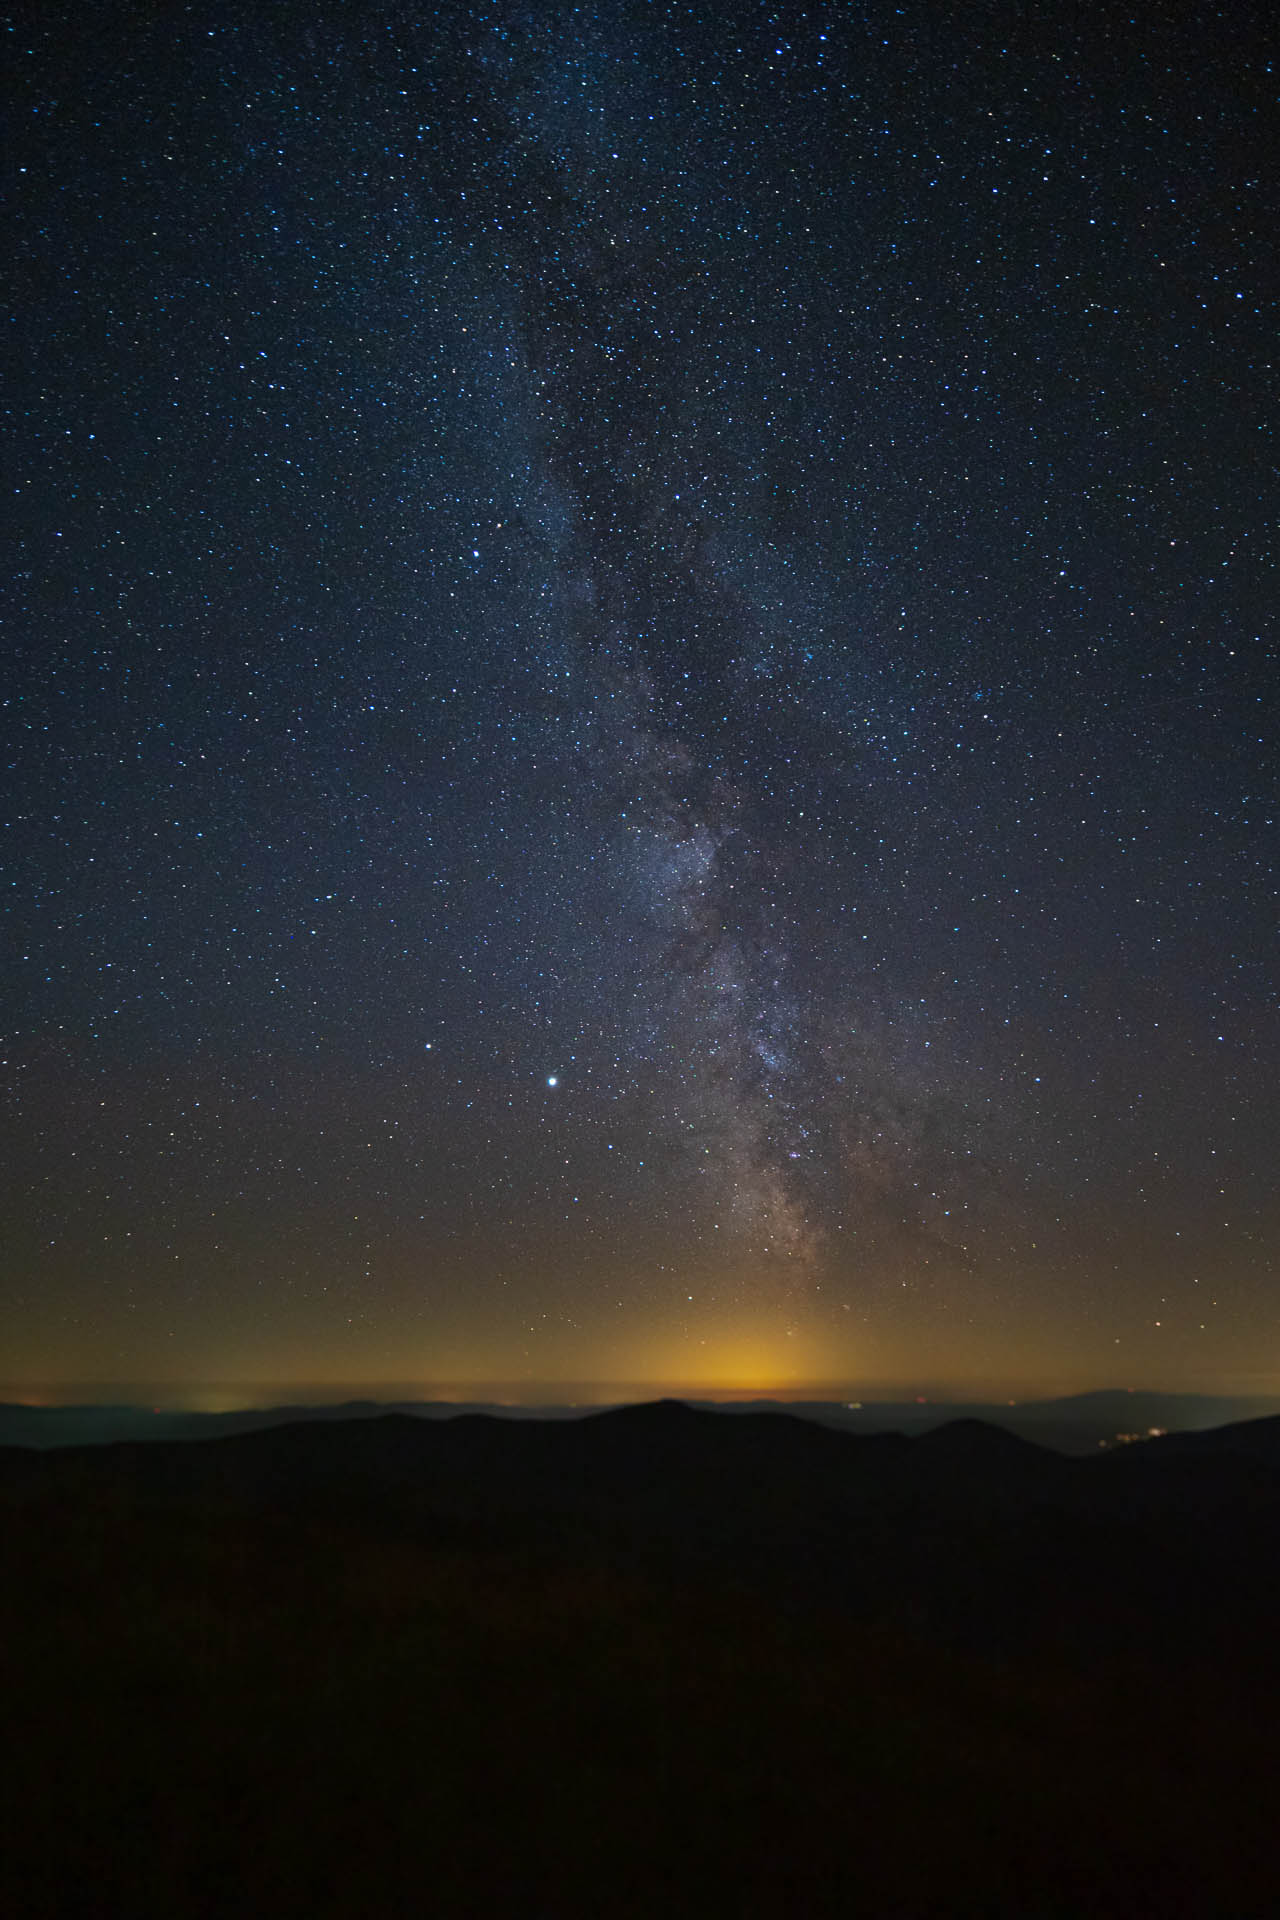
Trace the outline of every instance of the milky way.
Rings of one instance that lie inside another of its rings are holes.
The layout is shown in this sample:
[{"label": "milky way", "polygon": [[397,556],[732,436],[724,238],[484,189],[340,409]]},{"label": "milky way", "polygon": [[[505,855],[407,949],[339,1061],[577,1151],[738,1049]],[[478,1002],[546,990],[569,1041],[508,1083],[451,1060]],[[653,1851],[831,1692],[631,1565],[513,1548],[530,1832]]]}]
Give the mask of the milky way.
[{"label": "milky way", "polygon": [[158,24],[107,8],[87,40],[47,11],[20,22],[14,234],[21,292],[9,681],[8,1260],[0,1328],[21,1380],[969,1382],[1223,1381],[1273,1366],[1277,1063],[1271,295],[1262,58],[1251,19],[1054,23],[925,9],[617,7],[247,10]]},{"label": "milky way", "polygon": [[[670,87],[645,74],[643,43],[616,33],[585,49],[539,35],[536,78],[510,104],[510,135],[487,181],[487,228],[514,238],[500,249],[518,355],[532,387],[530,466],[554,524],[549,619],[566,638],[574,733],[586,739],[584,774],[603,814],[626,826],[620,875],[643,904],[626,939],[644,950],[623,1052],[651,1058],[665,1079],[665,1134],[700,1181],[691,1228],[728,1230],[738,1263],[753,1252],[796,1264],[769,1282],[787,1295],[825,1270],[836,1231],[871,1241],[875,1225],[919,1226],[957,1154],[974,1154],[931,1090],[897,1072],[892,1045],[903,1016],[885,1018],[856,914],[877,920],[881,887],[862,846],[878,807],[856,735],[857,710],[833,713],[824,698],[833,637],[823,629],[820,570],[782,545],[736,497],[761,449],[735,462],[733,410],[763,348],[731,339],[734,324],[755,326],[750,247],[708,264],[706,231],[748,233],[778,189],[771,172],[743,199],[741,174],[718,181],[733,141],[699,116],[681,126]],[[785,379],[772,350],[764,384]]]}]

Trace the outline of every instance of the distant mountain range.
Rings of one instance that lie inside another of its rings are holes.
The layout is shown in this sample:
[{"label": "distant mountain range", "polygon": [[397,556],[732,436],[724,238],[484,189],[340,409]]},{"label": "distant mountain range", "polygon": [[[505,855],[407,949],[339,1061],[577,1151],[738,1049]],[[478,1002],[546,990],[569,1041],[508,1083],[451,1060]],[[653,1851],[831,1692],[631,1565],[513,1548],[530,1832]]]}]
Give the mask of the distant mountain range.
[{"label": "distant mountain range", "polygon": [[[1273,1726],[1280,1703],[1280,1415],[1068,1455],[986,1420],[894,1409],[924,1431],[848,1431],[858,1409],[701,1408],[670,1400],[557,1419],[359,1407],[151,1418],[195,1438],[124,1439],[70,1446],[67,1411],[46,1415],[62,1444],[0,1447],[0,1690],[6,1704],[8,1833],[0,1854],[0,1912],[293,1916],[410,1911],[425,1896],[439,1914],[839,1916],[1198,1920],[1280,1912]],[[1167,1422],[1177,1401],[1128,1395],[1058,1404],[1063,1430]]]},{"label": "distant mountain range", "polygon": [[[1014,1404],[906,1401],[718,1402],[692,1400],[687,1403],[731,1417],[768,1412],[804,1418],[851,1433],[897,1432],[912,1437],[960,1419],[977,1419],[1065,1454],[1085,1454],[1162,1432],[1193,1432],[1280,1412],[1280,1397],[1235,1397],[1144,1391],[1105,1390],[1068,1397]],[[123,1441],[198,1439],[257,1431],[284,1424],[370,1419],[392,1413],[439,1421],[482,1412],[504,1420],[579,1420],[600,1411],[576,1405],[515,1407],[484,1402],[355,1400],[333,1405],[287,1405],[213,1413],[173,1411],[130,1404],[33,1405],[0,1402],[0,1445],[40,1448],[89,1445]]]},{"label": "distant mountain range", "polygon": [[356,1530],[454,1541],[467,1550],[565,1553],[614,1566],[698,1570],[888,1621],[909,1618],[945,1640],[1006,1652],[1044,1639],[1174,1648],[1212,1622],[1215,1638],[1269,1639],[1280,1570],[1280,1416],[1160,1437],[1074,1459],[972,1415],[918,1432],[855,1433],[781,1408],[712,1411],[669,1400],[564,1419],[512,1419],[452,1410],[449,1419],[360,1407],[258,1416],[207,1416],[186,1428],[202,1438],[0,1450],[0,1497],[21,1511],[73,1497],[108,1512],[184,1504],[277,1514],[293,1525],[339,1514]]}]

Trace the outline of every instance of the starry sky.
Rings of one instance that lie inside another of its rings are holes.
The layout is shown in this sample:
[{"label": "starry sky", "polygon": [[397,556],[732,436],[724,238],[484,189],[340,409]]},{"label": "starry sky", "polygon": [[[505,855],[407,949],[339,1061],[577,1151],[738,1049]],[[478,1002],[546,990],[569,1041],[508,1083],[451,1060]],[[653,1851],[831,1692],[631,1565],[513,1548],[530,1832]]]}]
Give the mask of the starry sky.
[{"label": "starry sky", "polygon": [[1120,1383],[1280,1391],[1280,1026],[1277,1009],[1275,64],[1264,8],[868,5],[196,4],[105,4],[20,9],[7,36],[9,315],[6,413],[0,1379],[9,1388],[367,1385],[419,1392],[500,1384],[535,1400],[585,1382],[656,1388],[1054,1391]]}]

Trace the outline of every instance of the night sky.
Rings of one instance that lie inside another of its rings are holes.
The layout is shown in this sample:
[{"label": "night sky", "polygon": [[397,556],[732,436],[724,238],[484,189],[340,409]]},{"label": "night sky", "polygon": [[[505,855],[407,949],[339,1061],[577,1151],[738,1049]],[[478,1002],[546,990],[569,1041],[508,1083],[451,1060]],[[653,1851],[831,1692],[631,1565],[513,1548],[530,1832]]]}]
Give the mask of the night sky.
[{"label": "night sky", "polygon": [[4,562],[4,1093],[0,1380],[10,1392],[144,1382],[169,1391],[355,1384],[419,1392],[484,1385],[551,1399],[574,1382],[646,1388],[1047,1391],[1115,1384],[1280,1390],[1280,1023],[1277,1018],[1276,269],[1276,76],[1266,8],[869,5],[299,6],[227,4],[25,9],[7,36],[9,285]]}]

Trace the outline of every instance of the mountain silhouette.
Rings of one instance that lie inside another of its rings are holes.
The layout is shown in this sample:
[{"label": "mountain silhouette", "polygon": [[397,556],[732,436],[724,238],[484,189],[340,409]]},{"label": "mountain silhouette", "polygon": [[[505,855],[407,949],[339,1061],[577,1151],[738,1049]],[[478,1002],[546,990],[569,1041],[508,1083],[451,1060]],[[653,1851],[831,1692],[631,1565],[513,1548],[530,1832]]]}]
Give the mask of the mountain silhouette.
[{"label": "mountain silhouette", "polygon": [[1280,1677],[1273,1617],[1280,1584],[1280,1421],[1266,1420],[1069,1459],[971,1417],[914,1437],[849,1433],[773,1410],[721,1414],[663,1401],[563,1421],[389,1414],[280,1424],[210,1439],[0,1451],[0,1661],[9,1754],[0,1910],[17,1913],[103,1912],[286,1915],[403,1911],[428,1889],[435,1913],[1178,1915],[1274,1911],[1274,1826],[1280,1806],[1268,1744]]}]

